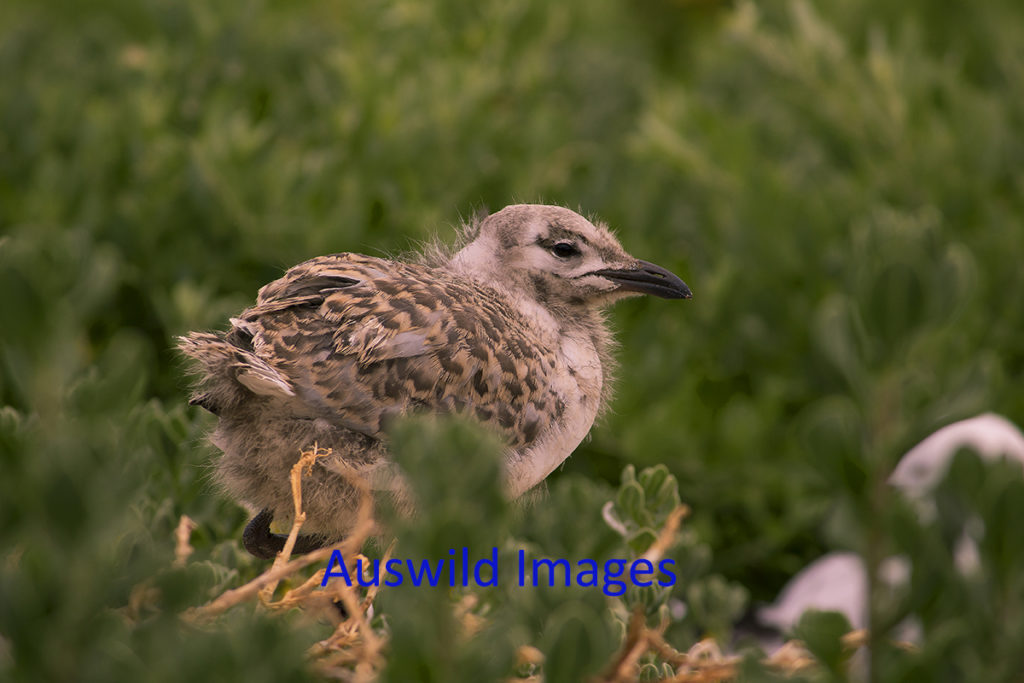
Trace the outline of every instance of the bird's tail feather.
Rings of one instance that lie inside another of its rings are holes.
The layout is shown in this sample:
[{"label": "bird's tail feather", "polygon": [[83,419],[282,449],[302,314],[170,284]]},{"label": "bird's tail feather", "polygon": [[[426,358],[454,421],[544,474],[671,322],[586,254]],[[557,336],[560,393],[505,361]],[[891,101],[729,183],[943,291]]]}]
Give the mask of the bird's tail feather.
[{"label": "bird's tail feather", "polygon": [[266,396],[290,397],[295,395],[294,389],[288,379],[268,363],[253,352],[240,348],[217,334],[193,332],[178,339],[178,348],[185,355],[199,362],[202,372],[201,385],[220,380],[228,380],[239,384],[255,394]]}]

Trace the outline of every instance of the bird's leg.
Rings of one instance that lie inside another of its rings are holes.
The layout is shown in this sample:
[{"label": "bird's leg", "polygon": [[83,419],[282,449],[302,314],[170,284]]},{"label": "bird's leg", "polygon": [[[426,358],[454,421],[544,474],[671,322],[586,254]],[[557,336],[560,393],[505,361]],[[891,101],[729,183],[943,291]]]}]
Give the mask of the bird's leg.
[{"label": "bird's leg", "polygon": [[263,559],[271,559],[283,548],[285,539],[279,535],[272,534],[269,527],[273,517],[269,510],[262,510],[245,527],[242,538],[243,544],[247,551],[256,557]]},{"label": "bird's leg", "polygon": [[[283,549],[288,536],[271,532],[270,525],[273,519],[273,514],[270,510],[264,509],[251,520],[244,529],[242,539],[244,546],[249,553],[258,558],[265,559],[272,559]],[[325,546],[328,542],[323,537],[316,535],[303,536],[299,535],[296,540],[292,554],[297,555],[305,554]]]}]

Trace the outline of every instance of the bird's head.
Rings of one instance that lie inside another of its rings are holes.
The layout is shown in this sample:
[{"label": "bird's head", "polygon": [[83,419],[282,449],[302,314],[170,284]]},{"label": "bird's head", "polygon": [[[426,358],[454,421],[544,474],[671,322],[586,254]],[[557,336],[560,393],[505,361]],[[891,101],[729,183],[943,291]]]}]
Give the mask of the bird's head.
[{"label": "bird's head", "polygon": [[691,291],[681,279],[664,268],[630,256],[605,226],[593,223],[569,209],[544,205],[512,205],[490,215],[479,224],[475,237],[453,258],[453,265],[479,279],[529,293],[540,303],[549,306],[573,306],[600,307],[630,295],[649,294],[663,298],[691,298]]}]

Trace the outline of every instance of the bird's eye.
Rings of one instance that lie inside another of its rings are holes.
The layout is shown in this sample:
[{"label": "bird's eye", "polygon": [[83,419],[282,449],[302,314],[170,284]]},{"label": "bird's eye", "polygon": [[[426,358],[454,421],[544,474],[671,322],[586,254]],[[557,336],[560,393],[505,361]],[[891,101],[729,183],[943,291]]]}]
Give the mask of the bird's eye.
[{"label": "bird's eye", "polygon": [[560,242],[553,245],[550,250],[553,255],[561,259],[567,259],[581,254],[580,250],[572,242]]}]

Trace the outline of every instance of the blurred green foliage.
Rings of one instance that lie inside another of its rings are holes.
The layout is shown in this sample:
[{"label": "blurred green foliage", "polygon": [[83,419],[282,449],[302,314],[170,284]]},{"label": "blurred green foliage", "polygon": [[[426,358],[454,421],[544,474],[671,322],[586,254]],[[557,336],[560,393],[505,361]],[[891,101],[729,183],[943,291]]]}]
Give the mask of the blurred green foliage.
[{"label": "blurred green foliage", "polygon": [[[524,200],[561,203],[609,221],[630,251],[679,272],[695,291],[693,302],[629,301],[615,309],[622,368],[613,409],[552,482],[549,496],[517,515],[485,496],[475,513],[495,525],[465,532],[511,553],[499,531],[538,557],[608,557],[637,551],[601,519],[608,500],[630,513],[640,534],[665,508],[641,506],[630,477],[616,493],[623,467],[664,465],[691,512],[675,554],[690,570],[670,596],[629,595],[613,610],[594,591],[521,591],[491,599],[513,626],[493,641],[493,660],[465,651],[481,677],[507,673],[514,643],[533,642],[547,654],[550,679],[598,671],[617,646],[623,603],[646,604],[652,618],[675,598],[691,608],[670,630],[678,639],[725,632],[743,602],[770,599],[787,577],[828,547],[856,548],[872,560],[902,551],[923,565],[902,610],[920,618],[929,644],[918,654],[885,651],[871,664],[894,679],[1007,680],[1021,671],[1019,481],[983,467],[950,482],[952,499],[976,507],[988,530],[981,553],[991,569],[969,580],[951,571],[944,517],[926,524],[904,515],[882,483],[900,453],[941,424],[988,409],[1024,424],[1024,59],[1024,5],[1014,0],[967,4],[865,1],[689,3],[664,0],[543,3],[369,2],[33,2],[10,0],[0,5],[0,632],[0,677],[15,680],[175,680],[193,676],[277,680],[310,678],[302,651],[324,631],[295,613],[272,619],[240,608],[215,630],[184,629],[175,615],[259,571],[236,543],[246,514],[214,489],[206,473],[213,451],[202,441],[211,419],[185,406],[188,384],[172,348],[174,334],[221,326],[286,266],[331,251],[399,253],[478,210]],[[196,557],[187,569],[171,569],[172,529],[183,512],[197,520]],[[439,598],[420,594],[405,633],[390,616],[393,638],[413,640]],[[410,650],[393,671],[414,673],[430,652]],[[828,622],[817,645],[830,667],[838,661]]]}]

